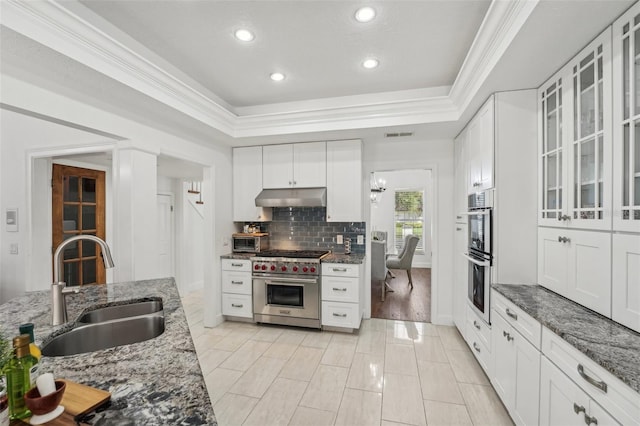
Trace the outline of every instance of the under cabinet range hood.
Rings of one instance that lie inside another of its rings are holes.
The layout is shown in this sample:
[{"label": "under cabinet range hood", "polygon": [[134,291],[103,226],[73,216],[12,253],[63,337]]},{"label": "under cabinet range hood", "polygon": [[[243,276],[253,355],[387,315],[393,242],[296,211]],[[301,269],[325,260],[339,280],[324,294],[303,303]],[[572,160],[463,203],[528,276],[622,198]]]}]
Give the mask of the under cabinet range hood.
[{"label": "under cabinet range hood", "polygon": [[317,187],[315,188],[294,188],[266,189],[262,190],[255,200],[256,207],[326,207],[326,197],[327,189],[324,187]]}]

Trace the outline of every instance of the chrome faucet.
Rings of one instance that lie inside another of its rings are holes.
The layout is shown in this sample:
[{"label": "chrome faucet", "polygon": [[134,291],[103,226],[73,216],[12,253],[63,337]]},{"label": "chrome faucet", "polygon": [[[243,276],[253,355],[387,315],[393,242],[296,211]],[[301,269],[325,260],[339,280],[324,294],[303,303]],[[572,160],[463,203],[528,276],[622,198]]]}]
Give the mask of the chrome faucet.
[{"label": "chrome faucet", "polygon": [[65,288],[66,284],[63,280],[61,275],[63,270],[62,254],[67,246],[79,240],[87,240],[92,241],[100,245],[105,268],[112,268],[114,264],[109,247],[106,242],[98,237],[91,235],[77,235],[62,242],[57,248],[54,254],[54,281],[52,285],[52,325],[55,326],[63,324],[67,322],[67,313],[65,296],[70,293],[78,293],[80,290],[73,288]]}]

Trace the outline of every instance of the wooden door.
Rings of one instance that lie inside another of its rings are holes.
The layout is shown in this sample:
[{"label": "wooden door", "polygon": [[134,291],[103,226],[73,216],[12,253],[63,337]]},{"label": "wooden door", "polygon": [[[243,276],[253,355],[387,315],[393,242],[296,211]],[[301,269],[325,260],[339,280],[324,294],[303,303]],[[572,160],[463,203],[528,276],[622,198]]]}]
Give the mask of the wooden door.
[{"label": "wooden door", "polygon": [[[52,182],[52,206],[53,252],[64,240],[77,235],[94,235],[105,240],[105,172],[75,167],[54,164]],[[79,241],[66,248],[63,254],[63,280],[69,286],[80,286],[88,284],[104,284],[107,280],[99,246],[95,243],[90,241]]]}]

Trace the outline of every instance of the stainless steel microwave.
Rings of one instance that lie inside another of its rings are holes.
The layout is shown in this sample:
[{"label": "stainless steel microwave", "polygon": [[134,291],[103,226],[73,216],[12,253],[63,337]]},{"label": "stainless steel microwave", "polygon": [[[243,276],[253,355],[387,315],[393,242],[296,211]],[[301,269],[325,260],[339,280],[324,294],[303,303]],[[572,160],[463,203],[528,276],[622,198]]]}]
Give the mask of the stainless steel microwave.
[{"label": "stainless steel microwave", "polygon": [[235,252],[258,253],[269,248],[268,233],[238,233],[232,235],[233,246],[232,251]]}]

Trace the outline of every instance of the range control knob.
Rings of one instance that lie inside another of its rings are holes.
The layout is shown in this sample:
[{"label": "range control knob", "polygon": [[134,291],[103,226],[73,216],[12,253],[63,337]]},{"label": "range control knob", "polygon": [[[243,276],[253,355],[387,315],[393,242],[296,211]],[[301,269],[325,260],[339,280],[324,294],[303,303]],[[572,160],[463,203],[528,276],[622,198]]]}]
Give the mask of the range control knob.
[{"label": "range control knob", "polygon": [[308,267],[304,266],[303,268],[303,272],[306,272],[304,273],[308,272]]},{"label": "range control knob", "polygon": [[295,266],[292,268],[293,272],[297,272],[298,271],[298,267],[296,266]]},{"label": "range control knob", "polygon": [[285,272],[287,269],[287,267],[283,265],[281,268],[281,271]]},{"label": "range control knob", "polygon": [[260,265],[256,264],[254,267],[255,270],[259,270],[260,269]]},{"label": "range control knob", "polygon": [[275,265],[271,265],[270,269],[271,271],[275,271],[276,268]]},{"label": "range control knob", "polygon": [[263,264],[261,267],[261,268],[263,271],[267,269],[266,265]]},{"label": "range control knob", "polygon": [[317,270],[316,269],[315,267],[311,267],[310,270],[311,273],[313,273]]}]

